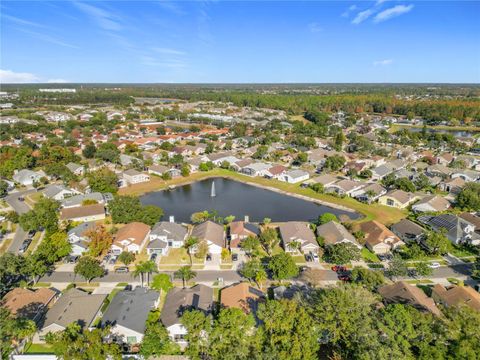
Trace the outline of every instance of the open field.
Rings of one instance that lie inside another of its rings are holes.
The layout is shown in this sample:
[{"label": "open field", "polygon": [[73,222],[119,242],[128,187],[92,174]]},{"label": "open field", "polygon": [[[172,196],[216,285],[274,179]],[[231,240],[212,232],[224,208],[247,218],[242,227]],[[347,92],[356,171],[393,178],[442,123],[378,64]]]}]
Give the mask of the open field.
[{"label": "open field", "polygon": [[170,186],[178,186],[213,177],[223,177],[258,186],[291,195],[318,201],[328,206],[350,209],[361,213],[364,217],[354,222],[362,222],[372,220],[376,220],[387,225],[397,222],[407,215],[406,211],[377,204],[368,205],[357,201],[349,197],[342,198],[327,194],[320,194],[308,188],[302,188],[297,184],[291,184],[284,182],[263,178],[255,177],[251,177],[232,171],[217,168],[207,172],[197,172],[185,178],[181,177],[167,181],[156,179],[147,183],[138,184],[124,188],[118,192],[122,195],[141,195],[147,192],[163,190]]},{"label": "open field", "polygon": [[[480,127],[472,126],[451,126],[441,125],[431,126],[429,125],[425,127],[428,129],[436,130],[455,131],[463,131],[476,132],[480,132]],[[403,128],[409,129],[407,128],[423,128],[423,125],[415,125],[397,124],[393,124],[390,128],[390,132],[393,132]]]}]

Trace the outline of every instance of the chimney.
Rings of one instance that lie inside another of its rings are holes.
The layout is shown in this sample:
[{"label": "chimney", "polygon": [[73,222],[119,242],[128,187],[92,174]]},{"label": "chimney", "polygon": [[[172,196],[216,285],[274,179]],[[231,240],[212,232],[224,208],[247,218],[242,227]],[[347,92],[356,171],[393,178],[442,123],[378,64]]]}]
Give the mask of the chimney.
[{"label": "chimney", "polygon": [[244,221],[245,223],[249,223],[249,216],[247,215],[244,216]]},{"label": "chimney", "polygon": [[169,216],[169,221],[170,223],[174,223],[175,221],[173,214],[172,216]]}]

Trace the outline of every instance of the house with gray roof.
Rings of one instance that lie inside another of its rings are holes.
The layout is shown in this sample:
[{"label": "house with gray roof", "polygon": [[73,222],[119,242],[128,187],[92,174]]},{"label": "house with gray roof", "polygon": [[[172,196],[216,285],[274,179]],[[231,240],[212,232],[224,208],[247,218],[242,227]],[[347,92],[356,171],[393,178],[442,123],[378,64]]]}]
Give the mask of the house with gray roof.
[{"label": "house with gray roof", "polygon": [[449,201],[443,197],[436,195],[429,195],[412,205],[412,210],[417,213],[424,212],[441,212],[447,210],[451,205]]},{"label": "house with gray roof", "polygon": [[267,175],[268,171],[272,166],[269,164],[264,163],[260,162],[255,162],[243,167],[240,172],[246,175],[254,177],[257,176],[263,177]]},{"label": "house with gray roof", "polygon": [[29,186],[33,185],[34,182],[38,182],[41,178],[46,176],[44,172],[42,171],[34,171],[27,169],[22,169],[17,172],[13,175],[13,179],[15,182],[20,184],[24,186]]},{"label": "house with gray roof", "polygon": [[278,176],[278,180],[293,184],[296,183],[302,182],[308,180],[310,176],[309,173],[303,170],[299,169],[293,169],[295,170],[290,170]]},{"label": "house with gray roof", "polygon": [[70,256],[79,256],[83,254],[88,248],[88,244],[90,240],[85,234],[89,231],[95,228],[96,225],[95,222],[84,222],[70,230],[67,235],[69,241],[72,245]]},{"label": "house with gray roof", "polygon": [[403,219],[397,223],[391,226],[391,231],[396,235],[403,241],[407,243],[411,242],[415,242],[420,243],[425,237],[425,229],[410,220],[406,219]]},{"label": "house with gray roof", "polygon": [[72,196],[80,194],[80,192],[76,190],[67,188],[63,185],[59,184],[51,184],[46,186],[44,190],[42,192],[45,197],[58,201],[64,200],[65,198],[72,197]]},{"label": "house with gray roof", "polygon": [[39,330],[34,337],[33,342],[44,342],[46,334],[65,330],[68,325],[75,322],[84,328],[88,329],[92,328],[95,319],[101,315],[101,308],[103,303],[107,296],[106,294],[91,294],[76,288],[72,288],[63,293],[63,294],[48,311],[43,321],[39,326]]},{"label": "house with gray roof", "polygon": [[183,247],[186,237],[187,239],[188,232],[186,227],[178,223],[162,221],[155,224],[149,235],[149,242],[146,247],[148,255],[155,253],[162,255],[167,255],[170,248],[179,248]]},{"label": "house with gray roof", "polygon": [[310,224],[306,222],[294,221],[285,222],[280,225],[279,228],[280,235],[283,243],[283,246],[286,252],[294,253],[299,250],[305,253],[315,253],[319,250],[319,246],[316,240],[315,235],[308,225]]},{"label": "house with gray roof", "polygon": [[101,327],[110,326],[110,331],[117,339],[121,338],[123,343],[131,345],[140,343],[145,335],[146,323],[150,312],[158,307],[159,303],[159,292],[141,287],[137,287],[133,290],[124,290],[120,291],[114,296],[101,320]]},{"label": "house with gray roof", "polygon": [[458,244],[466,243],[474,245],[480,245],[480,234],[475,231],[475,227],[473,224],[466,220],[453,214],[442,214],[437,216],[420,216],[418,219],[420,222],[429,226],[436,231],[445,231],[448,238],[453,244]]},{"label": "house with gray roof", "polygon": [[316,231],[318,236],[322,237],[325,245],[334,245],[342,243],[347,243],[351,244],[355,246],[359,249],[363,248],[357,241],[353,235],[341,224],[335,221],[331,221],[317,227]]},{"label": "house with gray roof", "polygon": [[99,204],[104,204],[105,202],[104,196],[100,193],[98,192],[94,192],[92,193],[76,195],[71,197],[66,198],[61,202],[61,206],[64,208],[81,207],[84,201],[95,201]]},{"label": "house with gray roof", "polygon": [[84,166],[82,165],[70,162],[66,166],[73,174],[79,176],[83,176],[85,172]]},{"label": "house with gray roof", "polygon": [[202,223],[195,226],[192,231],[192,236],[197,238],[199,242],[206,241],[209,249],[209,254],[221,254],[222,249],[225,247],[225,236],[224,227],[212,221],[206,221]]},{"label": "house with gray roof", "polygon": [[189,288],[174,288],[170,290],[166,297],[164,306],[161,313],[160,320],[167,330],[171,339],[184,347],[187,343],[185,337],[187,334],[187,330],[181,322],[181,317],[185,311],[198,310],[208,314],[213,310],[213,289],[207,286],[199,284]]}]

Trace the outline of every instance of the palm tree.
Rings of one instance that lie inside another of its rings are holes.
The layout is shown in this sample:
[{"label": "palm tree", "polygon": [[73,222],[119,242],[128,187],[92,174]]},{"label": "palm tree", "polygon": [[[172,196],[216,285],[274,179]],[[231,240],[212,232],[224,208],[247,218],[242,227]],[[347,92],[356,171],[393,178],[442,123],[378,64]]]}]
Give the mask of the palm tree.
[{"label": "palm tree", "polygon": [[144,269],[143,262],[139,262],[135,267],[134,271],[132,272],[132,276],[135,277],[141,276],[141,285],[143,288],[144,280],[144,276],[143,278],[144,273]]},{"label": "palm tree", "polygon": [[263,268],[257,272],[257,273],[255,277],[255,281],[261,290],[262,290],[262,286],[263,282],[267,280],[268,278],[267,274]]},{"label": "palm tree", "polygon": [[198,240],[196,237],[192,236],[191,236],[187,238],[184,244],[184,246],[187,250],[190,260],[190,265],[192,265],[193,264],[191,252],[196,245],[198,244]]},{"label": "palm tree", "polygon": [[156,263],[153,261],[145,261],[143,265],[143,270],[146,272],[147,276],[147,286],[149,286],[150,276],[151,273],[157,273],[158,271]]},{"label": "palm tree", "polygon": [[183,288],[187,287],[186,286],[186,282],[190,280],[196,276],[196,273],[193,271],[191,266],[182,266],[177,272],[178,275],[182,278],[183,284]]},{"label": "palm tree", "polygon": [[288,246],[290,249],[296,252],[298,252],[301,246],[301,243],[298,241],[293,241],[289,243]]}]

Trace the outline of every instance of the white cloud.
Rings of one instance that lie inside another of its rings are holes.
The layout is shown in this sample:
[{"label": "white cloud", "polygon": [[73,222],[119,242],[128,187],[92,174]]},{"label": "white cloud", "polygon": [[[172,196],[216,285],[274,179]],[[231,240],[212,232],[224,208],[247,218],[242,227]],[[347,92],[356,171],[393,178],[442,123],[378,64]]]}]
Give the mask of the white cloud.
[{"label": "white cloud", "polygon": [[382,4],[388,0],[377,0],[375,4],[375,6],[381,5]]},{"label": "white cloud", "polygon": [[90,17],[102,28],[106,30],[121,30],[122,27],[119,21],[119,17],[101,8],[89,4],[78,2],[74,2],[75,6],[83,12]]},{"label": "white cloud", "polygon": [[373,65],[376,66],[385,66],[389,65],[393,63],[393,60],[391,59],[386,59],[382,60],[378,60],[373,62]]},{"label": "white cloud", "polygon": [[170,55],[183,55],[187,54],[183,51],[180,51],[175,49],[169,48],[153,47],[152,50],[158,53]]},{"label": "white cloud", "polygon": [[31,73],[19,72],[15,72],[11,70],[6,70],[0,69],[0,83],[30,83],[39,81],[39,78],[35,75]]},{"label": "white cloud", "polygon": [[38,23],[23,19],[13,16],[5,14],[3,14],[2,17],[3,18],[8,20],[19,25],[24,25],[36,27],[44,28],[47,27],[43,25]]},{"label": "white cloud", "polygon": [[367,9],[358,13],[354,19],[352,20],[352,24],[354,24],[356,25],[361,23],[369,18],[375,12],[371,9]]},{"label": "white cloud", "polygon": [[141,59],[142,64],[149,66],[161,67],[165,68],[176,69],[185,68],[188,66],[187,65],[184,61],[180,60],[166,59],[168,60],[159,59],[161,60],[154,58],[156,57],[148,56],[142,56]]},{"label": "white cloud", "polygon": [[69,81],[64,79],[51,79],[47,80],[47,83],[69,83]]},{"label": "white cloud", "polygon": [[314,22],[309,24],[308,23],[308,27],[310,31],[310,32],[315,33],[321,32],[323,30],[321,26],[318,23]]},{"label": "white cloud", "polygon": [[57,45],[70,48],[78,49],[78,46],[73,45],[56,38],[49,35],[34,31],[32,31],[24,29],[18,29],[21,31],[32,36],[37,39]]},{"label": "white cloud", "polygon": [[391,8],[385,10],[379,13],[375,16],[373,21],[376,23],[382,22],[409,12],[413,9],[414,5],[410,4],[411,5],[397,5]]},{"label": "white cloud", "polygon": [[340,15],[343,17],[349,17],[351,13],[352,12],[356,10],[357,8],[357,6],[356,5],[352,5]]}]

